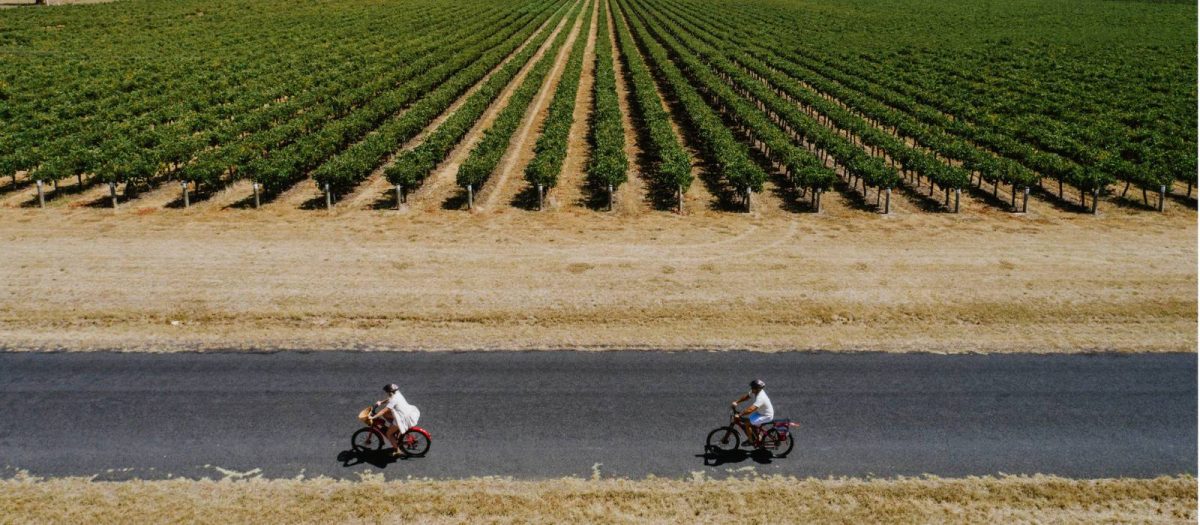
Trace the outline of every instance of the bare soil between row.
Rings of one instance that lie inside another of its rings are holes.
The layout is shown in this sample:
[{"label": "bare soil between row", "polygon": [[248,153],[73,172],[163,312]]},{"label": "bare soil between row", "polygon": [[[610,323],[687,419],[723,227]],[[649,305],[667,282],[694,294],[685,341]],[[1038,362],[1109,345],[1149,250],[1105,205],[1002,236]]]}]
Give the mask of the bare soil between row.
[{"label": "bare soil between row", "polygon": [[356,211],[333,215],[296,211],[61,210],[0,210],[0,347],[11,350],[91,350],[173,351],[223,349],[708,349],[972,352],[1196,352],[1197,343],[1197,230],[1194,214],[1087,216],[948,215],[866,216],[851,211],[784,217],[737,215],[495,213]]}]

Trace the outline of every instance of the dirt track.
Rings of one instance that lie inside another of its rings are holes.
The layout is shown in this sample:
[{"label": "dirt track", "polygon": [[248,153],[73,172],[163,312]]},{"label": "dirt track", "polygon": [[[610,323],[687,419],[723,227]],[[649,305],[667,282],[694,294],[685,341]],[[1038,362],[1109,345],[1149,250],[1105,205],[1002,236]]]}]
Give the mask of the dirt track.
[{"label": "dirt track", "polygon": [[0,341],[9,348],[137,348],[151,350],[234,347],[511,348],[581,347],[935,350],[939,351],[1196,351],[1196,212],[1176,207],[1164,214],[1117,211],[1097,217],[1049,210],[1024,216],[1005,214],[958,215],[923,213],[888,217],[832,206],[823,214],[774,214],[770,217],[714,212],[680,216],[658,211],[636,216],[498,211],[494,213],[357,211],[332,216],[312,211],[192,210],[2,209],[0,218]]}]

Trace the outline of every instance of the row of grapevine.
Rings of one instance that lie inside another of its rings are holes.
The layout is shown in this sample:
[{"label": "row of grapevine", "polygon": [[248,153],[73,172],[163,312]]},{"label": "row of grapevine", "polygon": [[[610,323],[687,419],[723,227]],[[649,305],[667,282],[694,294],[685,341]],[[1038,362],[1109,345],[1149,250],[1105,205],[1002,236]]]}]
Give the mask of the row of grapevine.
[{"label": "row of grapevine", "polygon": [[[1132,111],[1129,107],[1162,94],[1131,84],[1119,102],[1093,91],[1073,86],[1058,90],[1040,86],[1035,90],[1023,75],[981,78],[968,72],[957,71],[954,75],[969,83],[959,93],[987,91],[1008,99],[1007,107],[1002,108],[1013,117],[991,125],[993,129],[1041,151],[1062,156],[1088,169],[1100,169],[1117,179],[1146,188],[1154,189],[1175,179],[1191,182],[1195,180],[1195,169],[1188,169],[1187,163],[1194,164],[1195,127],[1184,115],[1195,114],[1195,110],[1179,112],[1163,108]],[[989,113],[981,108],[958,104],[958,111],[973,122],[989,122]],[[1122,114],[1110,115],[1114,108],[1121,108]],[[1181,130],[1194,130],[1182,135],[1177,132]],[[952,89],[948,83],[942,90]]]},{"label": "row of grapevine", "polygon": [[[890,157],[920,173],[931,171],[931,163],[957,160],[966,170],[979,172],[983,180],[1027,187],[1036,182],[1036,174],[1011,160],[987,152],[964,140],[946,133],[943,129],[927,125],[908,115],[878,102],[874,99],[844,88],[773,54],[767,49],[752,42],[732,44],[727,40],[714,37],[713,32],[719,30],[705,18],[693,16],[691,12],[672,4],[664,11],[681,20],[688,21],[688,33],[711,45],[721,48],[734,62],[794,100],[800,100],[823,112],[831,106],[814,98],[804,87],[810,87],[869,123],[872,127],[888,129],[895,138],[912,140],[916,147],[934,156],[909,154],[896,140],[885,137],[863,137],[869,143],[889,143],[885,149]],[[851,131],[860,136],[863,126],[852,120]],[[937,183],[953,184],[943,177]]]},{"label": "row of grapevine", "polygon": [[750,158],[747,146],[737,140],[714,109],[710,107],[669,58],[665,49],[650,36],[641,21],[625,2],[621,2],[622,17],[632,26],[634,36],[661,75],[666,87],[678,100],[691,126],[695,131],[705,154],[710,158],[722,179],[734,189],[748,207],[750,193],[761,191],[767,174]]},{"label": "row of grapevine", "polygon": [[[1064,181],[1086,192],[1096,192],[1117,180],[1156,190],[1175,179],[1190,181],[1194,178],[1195,155],[1188,150],[1173,147],[1160,135],[1153,136],[1140,145],[1125,143],[1106,143],[1103,147],[1091,147],[1068,136],[1084,128],[1059,122],[1047,122],[1044,117],[1022,118],[1011,121],[1000,121],[991,116],[983,116],[958,102],[926,91],[912,91],[912,86],[890,80],[890,87],[903,87],[907,94],[894,95],[904,107],[931,102],[937,105],[935,110],[924,110],[919,115],[953,133],[1020,163],[1026,168],[1059,181],[1060,197]],[[827,69],[845,68],[849,65],[826,59],[818,63]],[[857,71],[841,76],[852,81],[872,77]],[[1104,135],[1117,137],[1127,134],[1119,129],[1112,129]],[[876,79],[883,82],[889,79]]]},{"label": "row of grapevine", "polygon": [[[740,128],[744,130],[761,152],[780,165],[792,183],[807,190],[823,191],[829,189],[836,177],[833,171],[827,168],[824,161],[804,148],[798,147],[792,137],[780,127],[779,114],[768,110],[758,101],[747,100],[728,85],[728,78],[713,73],[699,60],[681,46],[676,39],[660,30],[660,26],[647,15],[651,32],[666,48],[679,63],[684,73],[712,98],[714,103],[725,110],[726,115]],[[791,108],[784,107],[784,111],[791,113]]]},{"label": "row of grapevine", "polygon": [[[385,176],[391,184],[408,188],[416,187],[444,160],[512,80],[553,33],[548,27],[537,35],[526,47],[495,73],[448,118],[419,145],[398,155],[393,164],[385,170]],[[575,11],[571,9],[567,14],[559,14],[553,17],[549,26],[566,23],[561,21]]]},{"label": "row of grapevine", "polygon": [[[165,77],[166,84],[142,90],[138,83],[127,83],[115,94],[104,97],[96,87],[83,91],[78,100],[32,100],[25,104],[13,104],[15,114],[48,104],[54,104],[56,120],[38,120],[39,126],[12,131],[17,153],[25,162],[8,164],[5,169],[38,168],[35,176],[51,179],[101,170],[100,159],[136,150],[143,158],[132,163],[143,173],[168,163],[174,169],[187,160],[190,143],[206,144],[216,140],[202,135],[231,117],[244,114],[286,93],[269,83],[273,75],[282,72],[269,58],[269,51],[262,54],[262,60],[245,64],[234,73],[233,79],[248,77],[247,81],[239,85],[223,82],[220,89],[211,89],[223,75],[217,70],[189,76],[183,66]],[[38,64],[33,70],[48,74],[59,66],[51,64]],[[19,128],[19,120],[9,123],[8,129]],[[81,112],[89,118],[77,118]]]},{"label": "row of grapevine", "polygon": [[[1160,78],[1121,83],[1122,89],[1112,92],[1091,89],[1056,76],[1031,79],[1024,67],[1005,74],[981,76],[973,67],[959,67],[959,57],[936,52],[934,60],[918,64],[905,55],[903,68],[880,75],[886,66],[879,58],[866,55],[849,60],[797,46],[795,53],[818,63],[819,68],[845,72],[846,77],[885,86],[905,99],[931,105],[951,129],[964,132],[964,137],[981,139],[978,143],[1020,161],[1031,169],[1061,181],[1065,179],[1084,189],[1097,189],[1117,179],[1153,189],[1174,179],[1195,181],[1195,113],[1194,90],[1168,95],[1170,87],[1184,87],[1188,84],[1160,84]],[[791,31],[771,23],[759,25],[778,28],[774,35],[787,40]],[[1129,106],[1150,105],[1152,100],[1159,107],[1130,111]],[[1165,108],[1178,104],[1191,110],[1173,111]],[[1059,89],[1047,89],[1047,84],[1059,84]],[[1098,72],[1081,69],[1091,75]]]},{"label": "row of grapevine", "polygon": [[[54,85],[54,91],[16,92],[5,107],[5,123],[13,131],[30,122],[29,117],[50,117],[22,130],[35,132],[62,122],[71,122],[106,111],[139,106],[155,109],[174,103],[190,103],[194,110],[209,109],[215,101],[205,99],[207,94],[222,94],[234,88],[242,88],[242,96],[230,101],[239,106],[226,116],[254,106],[242,104],[259,93],[257,82],[269,86],[283,78],[310,78],[336,62],[339,54],[353,49],[349,42],[306,54],[300,64],[285,59],[304,47],[294,47],[301,43],[300,32],[321,29],[314,35],[335,34],[351,30],[364,21],[354,16],[340,20],[323,20],[320,26],[295,26],[279,23],[255,26],[254,38],[272,45],[222,45],[223,33],[214,41],[206,39],[203,43],[208,48],[204,55],[176,55],[156,57],[153,49],[121,49],[116,55],[56,54],[54,61],[29,61],[19,77],[38,77],[42,85]],[[154,39],[175,43],[172,39],[197,40],[194,28],[183,21],[156,28]],[[417,7],[412,14],[430,18],[439,25],[454,18],[454,13],[441,13],[432,5]],[[410,40],[399,46],[394,43],[372,42],[366,51],[376,46],[384,57],[411,49],[416,42]],[[392,15],[387,22],[397,24],[400,34],[420,29],[419,22],[404,16]],[[89,51],[106,50],[89,41]],[[238,64],[238,68],[220,68],[227,61]],[[70,20],[71,26],[78,26],[80,20]],[[297,67],[305,64],[318,67]]]},{"label": "row of grapevine", "polygon": [[[523,39],[522,34],[505,31],[490,36],[464,53],[457,49],[449,48],[429,55],[414,65],[426,71],[413,81],[394,91],[395,95],[371,100],[348,116],[307,134],[283,148],[272,152],[268,156],[256,159],[247,166],[249,176],[256,180],[268,193],[275,193],[293,185],[327,158],[355,143],[372,130],[377,123],[394,114],[406,105],[426,95],[431,89],[457,74],[469,69],[475,58],[490,47],[506,40],[514,47]],[[532,31],[532,25],[525,30]]]},{"label": "row of grapevine", "polygon": [[627,26],[615,11],[608,15],[614,20],[613,24],[619,51],[631,85],[633,113],[640,116],[641,130],[646,139],[641,147],[649,161],[649,177],[659,193],[664,193],[668,190],[676,195],[679,209],[682,210],[682,197],[693,181],[690,158],[671,126],[669,118],[655,87],[655,82],[632,37]]},{"label": "row of grapevine", "polygon": [[[662,36],[696,75],[703,77],[709,66],[726,82],[736,87],[740,94],[768,109],[772,117],[784,120],[793,131],[798,131],[808,141],[829,152],[856,177],[860,177],[866,185],[881,188],[892,188],[897,182],[896,165],[907,173],[914,172],[925,176],[947,191],[963,188],[969,176],[962,168],[942,163],[932,155],[910,147],[902,141],[850,114],[839,106],[799,87],[786,79],[774,78],[766,84],[760,75],[756,78],[736,66],[712,48],[680,30],[678,25],[663,17],[660,25],[666,29]],[[785,92],[803,100],[804,107],[812,109],[810,115],[819,119],[822,126],[814,126],[812,120],[800,118],[790,102],[780,94]],[[879,160],[881,153],[887,153],[889,166]],[[717,84],[718,80],[708,79],[706,85]],[[696,52],[708,65],[693,57]],[[763,75],[773,75],[770,70],[761,70]],[[850,142],[839,136],[839,132],[845,133]],[[740,116],[749,109],[734,111]],[[822,127],[834,126],[833,133]],[[868,148],[875,157],[865,153]]]},{"label": "row of grapevine", "polygon": [[[511,95],[491,126],[484,133],[480,141],[474,146],[456,174],[456,183],[467,190],[469,195],[482,186],[495,170],[508,147],[513,134],[519,126],[528,107],[539,90],[555,62],[557,53],[571,33],[569,24],[565,24],[551,45],[528,72],[518,87]],[[579,10],[586,1],[581,1],[575,11]],[[570,17],[577,16],[574,11]],[[468,205],[472,204],[469,198]]]},{"label": "row of grapevine", "polygon": [[[72,143],[71,155],[52,155],[37,171],[67,165],[67,169],[52,169],[35,176],[68,176],[72,170],[78,175],[84,171],[96,173],[101,179],[109,182],[136,181],[146,182],[168,163],[172,171],[187,163],[189,168],[206,166],[203,162],[189,160],[195,152],[206,154],[225,142],[244,135],[248,129],[237,129],[231,122],[240,120],[248,126],[272,126],[278,116],[302,112],[307,108],[288,104],[302,99],[276,87],[265,89],[250,83],[226,94],[230,104],[218,104],[207,107],[194,102],[165,105],[156,100],[138,100],[138,105],[155,104],[172,111],[151,111],[149,120],[140,118],[109,124],[119,114],[110,113],[92,121],[102,124],[106,137],[103,143]],[[385,62],[382,70],[358,67],[360,73],[396,73],[375,77],[383,80],[365,85],[359,84],[354,90],[364,101],[389,88],[391,84],[417,73],[421,69],[397,70]],[[302,133],[320,119],[321,112],[310,110],[304,113],[305,126],[296,128]],[[347,100],[344,86],[339,94],[319,101],[337,108],[340,101]],[[427,51],[424,46],[439,42],[423,43],[413,41],[418,53]],[[91,166],[80,163],[77,159],[96,159],[104,161]],[[279,104],[264,104],[263,100],[271,100],[282,96],[288,99]],[[435,21],[439,24],[453,24],[451,17]],[[249,148],[238,148],[248,157],[253,153]],[[199,171],[194,169],[182,175],[190,177]],[[341,84],[354,84],[350,76]],[[269,109],[261,111],[254,104],[263,105]],[[256,72],[256,67],[246,67],[247,72]],[[59,153],[50,148],[42,148],[48,152]],[[287,128],[276,126],[273,131]],[[294,83],[284,88],[296,88]],[[122,108],[129,114],[128,105]]]},{"label": "row of grapevine", "polygon": [[608,0],[601,4],[601,21],[596,41],[595,64],[595,83],[593,87],[593,113],[590,140],[593,149],[587,166],[589,184],[608,192],[608,202],[611,209],[613,191],[626,181],[629,160],[624,152],[624,129],[616,89],[616,81],[610,34],[610,18]]},{"label": "row of grapevine", "polygon": [[[978,172],[981,180],[1012,184],[1014,201],[1019,185],[1028,188],[1038,180],[1037,174],[1010,160],[984,151],[963,140],[948,136],[937,129],[919,123],[889,108],[851,94],[834,92],[837,96],[826,98],[808,90],[805,86],[817,86],[820,92],[834,91],[829,85],[810,75],[801,76],[785,61],[780,60],[763,51],[769,63],[762,62],[730,47],[729,53],[737,59],[741,66],[782,93],[799,100],[840,129],[850,131],[858,139],[876,149],[885,151],[890,158],[905,167],[906,173],[933,174],[932,180],[944,188],[959,188],[971,178],[971,173]],[[691,31],[698,36],[711,34],[711,26]],[[911,148],[904,141],[905,136],[917,147]],[[689,21],[698,24],[706,22],[693,17]],[[886,131],[885,125],[892,125],[892,131]],[[792,76],[786,76],[779,71],[789,72]],[[796,80],[800,78],[806,82],[802,85]],[[746,44],[751,49],[755,49],[754,44]],[[735,45],[743,45],[734,38]],[[902,127],[905,133],[897,132]]]},{"label": "row of grapevine", "polygon": [[[532,33],[536,26],[531,22],[527,28],[506,33],[502,31],[496,34],[509,40],[498,47],[492,47],[493,41],[489,40],[477,49],[469,49],[458,53],[454,61],[461,60],[466,66],[434,90],[422,92],[421,99],[400,114],[391,117],[373,130],[367,137],[328,160],[314,171],[313,178],[320,188],[328,187],[336,195],[352,188],[367,176],[403,143],[412,138],[452,105],[455,101],[516,50],[523,41]],[[520,28],[519,23],[508,27]]]},{"label": "row of grapevine", "polygon": [[586,34],[591,23],[593,10],[585,5],[585,14],[580,35],[575,41],[549,107],[548,113],[535,147],[535,156],[524,169],[524,177],[529,184],[538,188],[539,196],[539,210],[542,205],[541,198],[544,194],[544,189],[555,187],[566,156],[569,131],[574,121],[573,114],[583,67],[583,57],[587,41]]},{"label": "row of grapevine", "polygon": [[[862,93],[894,108],[901,108],[919,122],[934,129],[942,130],[948,135],[960,137],[964,142],[990,153],[996,157],[998,167],[1014,173],[1017,179],[1012,181],[997,177],[1000,181],[1008,183],[1021,183],[1025,179],[1037,180],[1045,176],[1084,189],[1099,188],[1111,183],[1112,177],[1102,172],[1088,171],[1073,161],[1060,155],[1040,150],[990,126],[981,126],[969,121],[952,118],[939,109],[927,106],[914,98],[877,88]],[[853,74],[840,74],[831,69],[815,70],[813,64],[802,65],[798,60],[789,66],[784,66],[807,79],[812,79],[812,84],[832,96],[844,101],[854,98],[844,94],[839,96],[832,82],[822,81],[821,77],[827,77],[847,86],[855,84],[869,84],[861,76]],[[1020,166],[1011,169],[1009,162],[1017,162]],[[915,133],[915,126],[908,126],[909,133]]]},{"label": "row of grapevine", "polygon": [[[438,62],[448,42],[459,41],[466,45],[471,45],[471,30],[482,26],[470,25],[452,30],[447,39],[430,42],[434,47],[418,48],[423,58],[412,60],[383,71],[372,70],[367,82],[353,83],[362,77],[362,71],[350,70],[275,106],[270,114],[261,114],[245,120],[239,133],[215,148],[205,151],[189,166],[182,178],[213,185],[219,183],[227,172],[231,178],[249,177],[257,179],[269,164],[270,157],[304,137],[318,132],[327,126],[336,125],[357,111],[365,108],[377,115],[398,104],[403,104],[418,89],[436,79],[438,74],[429,68]],[[277,190],[286,187],[285,180],[271,188]],[[477,49],[489,43],[475,43]],[[516,15],[507,15],[505,19],[516,19]]]}]

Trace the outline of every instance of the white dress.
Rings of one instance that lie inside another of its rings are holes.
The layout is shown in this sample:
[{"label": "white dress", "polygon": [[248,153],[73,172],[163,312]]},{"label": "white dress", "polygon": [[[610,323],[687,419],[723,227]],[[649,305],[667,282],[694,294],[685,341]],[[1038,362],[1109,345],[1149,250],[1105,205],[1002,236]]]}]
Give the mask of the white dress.
[{"label": "white dress", "polygon": [[391,410],[394,419],[394,423],[401,434],[417,424],[420,416],[419,408],[409,404],[401,393],[397,391],[387,400],[386,407]]}]

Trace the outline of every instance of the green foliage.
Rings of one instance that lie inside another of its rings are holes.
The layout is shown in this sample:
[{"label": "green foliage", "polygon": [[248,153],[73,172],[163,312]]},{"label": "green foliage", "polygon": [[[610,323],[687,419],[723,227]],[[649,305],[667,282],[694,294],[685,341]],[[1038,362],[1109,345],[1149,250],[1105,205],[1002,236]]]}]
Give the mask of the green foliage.
[{"label": "green foliage", "polygon": [[[799,5],[778,0],[727,1],[665,0],[654,8],[740,66],[770,79],[772,86],[826,114],[840,128],[867,132],[862,141],[884,148],[895,159],[914,157],[888,148],[887,140],[853,121],[859,119],[874,123],[937,154],[944,164],[993,167],[989,159],[997,160],[1001,169],[982,170],[985,179],[1026,186],[1048,176],[1085,189],[1100,188],[1116,179],[1155,189],[1173,176],[1193,181],[1195,172],[1165,168],[1170,156],[1193,157],[1196,146],[1196,6],[1013,0],[987,7],[988,16],[977,16],[981,6],[972,1],[949,4],[924,0],[902,0],[899,4],[863,0],[849,4],[819,0]],[[1124,20],[1119,29],[1106,22],[1114,16]],[[855,31],[835,30],[851,22]],[[1117,155],[1124,163],[1105,160]]]},{"label": "green foliage", "polygon": [[629,161],[624,152],[624,129],[616,89],[616,82],[609,21],[608,2],[601,2],[601,19],[596,40],[595,62],[594,109],[590,138],[593,147],[587,168],[590,182],[599,188],[618,187],[626,181]]},{"label": "green foliage", "polygon": [[547,28],[543,30],[518,53],[498,70],[448,118],[419,145],[398,155],[394,164],[385,171],[385,175],[391,184],[401,184],[410,188],[419,185],[425,178],[452,150],[482,116],[509,83],[549,37],[552,27],[562,17],[561,13],[549,21]]},{"label": "green foliage", "polygon": [[[641,146],[653,165],[651,173],[647,174],[660,189],[679,190],[687,191],[693,181],[690,158],[672,129],[668,115],[663,107],[655,86],[655,82],[626,25],[618,17],[614,24],[621,57],[629,74],[632,86],[632,102],[641,118],[649,142]],[[620,15],[614,11],[613,18]]]},{"label": "green foliage", "polygon": [[715,162],[720,175],[731,185],[739,189],[749,188],[760,192],[767,175],[759,166],[749,159],[749,148],[735,138],[731,130],[725,126],[721,118],[713,108],[708,105],[678,67],[671,60],[665,48],[649,35],[641,20],[634,16],[628,18],[638,41],[647,52],[648,57],[662,76],[667,90],[677,98],[706,153]]},{"label": "green foliage", "polygon": [[[54,179],[92,171],[111,181],[148,180],[175,169],[182,178],[216,185],[227,177],[252,176],[270,191],[281,191],[320,167],[320,181],[344,190],[398,146],[394,141],[426,125],[459,93],[529,35],[562,2],[539,0],[519,7],[481,0],[458,3],[429,1],[406,11],[376,7],[355,10],[333,5],[296,6],[289,2],[266,0],[249,14],[227,9],[208,10],[203,19],[192,19],[193,9],[174,17],[155,18],[158,30],[134,42],[124,41],[137,32],[111,31],[106,23],[89,25],[86,17],[103,6],[58,11],[59,21],[81,31],[45,43],[58,49],[58,53],[13,54],[15,68],[0,68],[0,82],[16,87],[4,109],[2,127],[23,150],[0,154],[14,170],[32,168]],[[138,15],[136,8],[104,16],[114,24]],[[196,1],[153,7],[164,14]],[[25,22],[42,27],[44,16],[34,13]],[[29,81],[53,85],[53,91],[29,87]],[[217,32],[205,27],[208,22],[223,29]],[[359,33],[370,39],[344,38]]]},{"label": "green foliage", "polygon": [[592,10],[590,5],[586,5],[579,35],[574,42],[566,64],[557,86],[539,137],[535,145],[535,157],[525,169],[525,178],[531,185],[556,186],[561,168],[566,156],[569,133],[573,123],[573,114],[581,76],[588,31],[592,18]]},{"label": "green foliage", "polygon": [[[472,149],[456,175],[456,180],[459,185],[465,187],[469,185],[477,189],[490,177],[506,150],[528,107],[541,87],[555,61],[557,53],[569,35],[572,26],[567,22],[549,47],[528,72],[518,87],[512,94],[492,125],[484,133],[483,137]],[[568,17],[574,17],[584,4],[580,1],[572,10]]]}]

